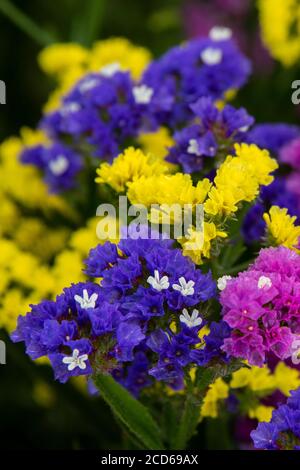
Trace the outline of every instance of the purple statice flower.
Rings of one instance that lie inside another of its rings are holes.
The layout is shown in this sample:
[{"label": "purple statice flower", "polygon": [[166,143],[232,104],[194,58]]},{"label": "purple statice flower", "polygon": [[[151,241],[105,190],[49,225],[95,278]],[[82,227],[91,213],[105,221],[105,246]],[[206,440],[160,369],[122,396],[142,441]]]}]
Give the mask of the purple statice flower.
[{"label": "purple statice flower", "polygon": [[197,123],[192,124],[182,130],[175,132],[174,137],[176,144],[169,150],[168,161],[182,166],[184,172],[189,173],[196,172],[204,169],[208,170],[213,168],[214,161],[211,157],[219,156],[225,158],[233,149],[234,144],[243,140],[250,126],[254,123],[254,119],[247,113],[245,109],[236,109],[227,104],[222,110],[218,110],[211,97],[204,97],[199,99],[196,103],[190,106]]},{"label": "purple statice flower", "polygon": [[[96,283],[79,283],[68,288],[54,301],[45,301],[36,306],[24,317],[19,317],[17,329],[12,336],[13,341],[25,341],[27,354],[33,359],[46,355],[50,358],[56,377],[64,383],[71,375],[90,375],[94,372],[109,372],[135,395],[143,388],[153,383],[153,379],[162,380],[175,389],[183,386],[185,371],[195,364],[192,353],[199,343],[198,333],[204,324],[201,311],[207,311],[207,302],[216,295],[216,287],[210,273],[203,274],[189,258],[183,256],[180,250],[172,247],[173,241],[162,239],[129,239],[121,239],[118,247],[108,242],[91,250],[86,262],[88,275],[101,279],[100,285]],[[216,340],[212,354],[213,346],[209,346],[209,359],[217,356],[217,348],[222,356],[220,348],[222,341]]]},{"label": "purple statice flower", "polygon": [[217,41],[210,38],[201,38],[170,49],[165,55],[150,64],[143,76],[142,83],[154,90],[154,97],[159,96],[163,104],[161,110],[157,109],[156,116],[160,123],[175,128],[188,122],[193,116],[190,106],[202,97],[207,96],[217,99],[223,98],[227,90],[239,88],[245,83],[250,73],[250,62],[240,53],[232,39]]},{"label": "purple statice flower", "polygon": [[298,126],[281,123],[265,123],[263,124],[257,124],[249,133],[247,137],[247,142],[255,144],[262,148],[268,149],[271,152],[277,155],[282,148],[284,146],[293,140],[300,136],[300,129]]},{"label": "purple statice flower", "polygon": [[83,163],[81,157],[69,147],[60,143],[55,143],[50,146],[37,145],[39,146],[25,148],[21,155],[21,162],[25,164],[32,164],[41,169],[44,175],[44,179],[51,192],[55,193],[67,190],[73,188],[76,184],[76,178],[83,166]]},{"label": "purple statice flower", "polygon": [[223,308],[223,318],[232,329],[230,337],[225,339],[222,349],[230,356],[246,359],[253,365],[261,366],[266,362],[268,353],[272,353],[282,361],[292,356],[292,344],[300,332],[300,256],[287,248],[283,247],[262,249],[255,263],[237,277],[228,281],[220,297],[221,304]]},{"label": "purple statice flower", "polygon": [[255,448],[267,450],[300,450],[300,389],[291,392],[291,395],[288,399],[286,404],[281,405],[273,411],[271,421],[268,423],[263,422],[258,424],[257,428],[251,432],[251,437],[254,443]]},{"label": "purple statice flower", "polygon": [[138,86],[132,80],[129,73],[118,71],[108,77],[100,73],[91,73],[82,78],[64,98],[62,104],[59,109],[45,116],[41,124],[51,138],[72,140],[72,144],[86,149],[89,148],[93,156],[99,158],[111,161],[122,149],[122,145],[128,139],[136,137],[141,130],[156,127],[148,111],[152,105],[152,92],[150,88]]},{"label": "purple statice flower", "polygon": [[285,146],[281,148],[279,156],[281,162],[289,164],[293,169],[300,171],[300,137],[298,137],[285,145]]}]

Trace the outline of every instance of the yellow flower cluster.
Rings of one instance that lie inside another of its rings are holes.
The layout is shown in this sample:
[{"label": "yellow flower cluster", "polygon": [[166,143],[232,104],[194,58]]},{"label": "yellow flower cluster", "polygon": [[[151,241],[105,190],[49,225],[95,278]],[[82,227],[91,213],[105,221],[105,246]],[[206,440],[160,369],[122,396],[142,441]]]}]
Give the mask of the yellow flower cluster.
[{"label": "yellow flower cluster", "polygon": [[98,176],[96,179],[96,183],[105,183],[111,186],[116,192],[123,192],[129,184],[143,177],[147,178],[152,176],[156,177],[167,172],[168,168],[162,159],[151,154],[144,154],[140,149],[136,149],[132,147],[128,147],[122,154],[115,158],[112,164],[102,163],[97,171]]},{"label": "yellow flower cluster", "polygon": [[226,383],[222,378],[218,378],[214,383],[210,385],[205,397],[203,403],[201,410],[201,417],[204,418],[206,417],[217,418],[219,413],[219,402],[228,398],[229,394],[229,387]]},{"label": "yellow flower cluster", "polygon": [[264,219],[267,225],[267,232],[268,244],[272,246],[276,246],[281,245],[286,247],[292,249],[297,252],[300,252],[300,250],[297,248],[299,244],[300,230],[300,226],[294,224],[297,218],[296,216],[290,216],[286,208],[280,208],[277,206],[272,206],[269,212],[264,214]]},{"label": "yellow flower cluster", "polygon": [[49,46],[42,51],[39,56],[39,63],[43,71],[48,74],[54,75],[58,83],[58,87],[50,97],[45,107],[45,111],[51,111],[58,107],[62,96],[68,92],[75,82],[88,72],[100,71],[105,66],[112,63],[118,63],[121,70],[130,71],[134,79],[139,79],[142,73],[151,59],[151,54],[147,49],[134,45],[126,39],[122,38],[112,38],[110,39],[96,42],[91,49],[87,49],[75,43],[58,43]]},{"label": "yellow flower cluster", "polygon": [[263,41],[273,57],[280,61],[285,66],[291,66],[299,61],[300,55],[300,5],[298,0],[258,0],[259,16]]},{"label": "yellow flower cluster", "polygon": [[213,216],[221,216],[225,217],[237,211],[242,201],[249,202],[253,201],[258,194],[260,185],[269,185],[274,179],[271,173],[278,168],[277,162],[271,158],[268,151],[259,149],[256,145],[236,144],[235,146],[236,156],[228,156],[224,162],[220,167],[214,180],[214,184],[209,193],[204,208],[206,213]]},{"label": "yellow flower cluster", "polygon": [[277,389],[286,396],[290,396],[290,391],[297,389],[300,385],[300,374],[298,370],[289,367],[283,362],[279,362],[273,372],[266,366],[262,368],[257,367],[245,368],[240,369],[232,374],[232,378],[228,384],[221,378],[217,379],[209,388],[205,397],[201,410],[201,418],[208,417],[215,418],[218,416],[221,404],[229,395],[230,390],[238,390],[243,400],[243,390],[246,389],[251,392],[254,400],[247,401],[247,393],[242,407],[250,418],[254,418],[260,421],[270,421],[273,409],[271,406],[262,405],[259,401],[259,399],[272,395]]},{"label": "yellow flower cluster", "polygon": [[9,331],[15,328],[17,316],[26,311],[29,303],[49,297],[54,290],[55,284],[50,272],[40,262],[34,255],[21,251],[11,240],[0,239],[0,326],[5,328]]},{"label": "yellow flower cluster", "polygon": [[242,202],[251,202],[256,198],[259,192],[260,185],[268,185],[274,180],[271,174],[278,166],[277,162],[269,156],[268,151],[259,149],[256,145],[236,144],[235,147],[236,156],[228,156],[219,168],[213,183],[208,192],[207,198],[204,203],[204,208],[205,216],[208,220],[204,222],[203,229],[203,234],[199,234],[192,228],[190,231],[190,236],[180,240],[184,254],[191,257],[195,263],[202,263],[204,258],[209,258],[210,256],[213,244],[218,244],[220,240],[224,239],[227,235],[224,229],[226,225],[227,219],[232,217],[239,208]]}]

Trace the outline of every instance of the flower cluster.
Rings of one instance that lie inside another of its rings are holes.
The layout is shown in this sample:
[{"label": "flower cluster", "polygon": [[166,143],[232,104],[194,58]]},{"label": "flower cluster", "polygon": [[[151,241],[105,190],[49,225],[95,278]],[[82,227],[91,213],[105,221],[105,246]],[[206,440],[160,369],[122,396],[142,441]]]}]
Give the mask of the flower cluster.
[{"label": "flower cluster", "polygon": [[[32,164],[40,168],[51,191],[56,192],[67,190],[75,186],[82,168],[94,163],[92,157],[111,162],[121,152],[128,141],[137,140],[142,133],[157,130],[161,124],[173,129],[180,123],[186,124],[196,117],[190,106],[200,98],[206,96],[216,99],[223,98],[228,90],[240,87],[246,80],[250,71],[249,63],[240,53],[229,37],[223,37],[220,30],[212,31],[211,38],[194,41],[170,51],[160,59],[150,64],[139,81],[133,79],[129,71],[124,70],[119,60],[108,63],[84,75],[75,73],[77,80],[64,96],[59,107],[45,115],[40,124],[50,138],[50,144],[26,148],[21,157],[23,163]],[[224,132],[229,136],[239,129],[243,132],[253,121],[243,110],[234,112],[233,108],[227,107],[220,117],[215,116],[217,127],[225,127]],[[62,67],[60,60],[53,65],[51,61],[52,53],[50,48],[43,57],[46,63],[59,74]],[[69,45],[71,51],[78,59],[81,69],[86,60],[86,52]],[[212,135],[207,133],[204,152],[214,153],[209,147],[213,148]],[[196,139],[192,136],[192,149]],[[196,157],[199,152],[196,148]],[[211,101],[210,107],[214,108]]]},{"label": "flower cluster", "polygon": [[215,296],[215,285],[210,274],[203,274],[189,259],[184,257],[178,249],[173,249],[171,240],[135,239],[121,239],[118,247],[108,242],[91,250],[87,262],[87,274],[101,279],[100,285],[93,283],[79,283],[68,288],[54,301],[46,301],[32,307],[32,311],[25,316],[19,318],[17,330],[12,337],[14,341],[25,341],[28,354],[34,359],[45,355],[49,356],[57,378],[64,383],[72,375],[85,375],[97,371],[108,371],[127,386],[141,384],[141,376],[145,377],[145,385],[152,382],[150,377],[165,381],[174,388],[182,388],[185,368],[195,363],[203,364],[218,356],[224,337],[230,333],[227,325],[213,326],[201,351],[197,349],[200,341],[198,334],[205,322],[204,318],[207,308],[207,302]]},{"label": "flower cluster", "polygon": [[299,16],[299,3],[295,0],[286,0],[284,3],[279,0],[259,0],[258,3],[263,40],[274,58],[278,59],[287,67],[296,63],[300,56],[300,51],[299,36],[300,28],[297,19]]},{"label": "flower cluster", "polygon": [[267,359],[270,352],[282,360],[291,357],[294,343],[300,333],[300,320],[299,313],[300,299],[299,294],[300,290],[300,257],[294,252],[284,247],[263,249],[253,265],[246,271],[239,274],[237,278],[230,279],[224,284],[220,299],[223,309],[223,318],[232,329],[230,338],[225,339],[223,348],[226,353],[235,357],[247,359],[250,364],[262,366]]},{"label": "flower cluster", "polygon": [[236,109],[227,104],[221,111],[215,106],[212,98],[200,98],[196,103],[191,105],[191,110],[200,123],[195,123],[175,133],[174,137],[176,145],[170,149],[167,160],[173,163],[180,164],[184,172],[191,173],[204,170],[206,174],[216,166],[215,162],[211,163],[211,157],[217,157],[222,161],[227,155],[233,151],[233,145],[244,140],[246,133],[255,120],[247,113],[245,109]]},{"label": "flower cluster", "polygon": [[254,443],[255,448],[267,450],[300,450],[300,389],[298,388],[297,390],[293,391],[288,399],[286,404],[279,406],[279,408],[273,411],[272,418],[269,423],[259,423],[258,428],[250,433]]},{"label": "flower cluster", "polygon": [[165,103],[165,109],[159,110],[158,118],[162,124],[175,128],[181,124],[185,125],[194,116],[189,106],[194,103],[201,97],[210,96],[215,100],[223,98],[229,90],[240,88],[246,81],[250,72],[250,63],[238,50],[231,38],[231,31],[221,28],[213,28],[210,33],[210,37],[191,41],[168,51],[165,55],[150,64],[143,75],[142,82],[155,91],[153,96],[157,96]]}]

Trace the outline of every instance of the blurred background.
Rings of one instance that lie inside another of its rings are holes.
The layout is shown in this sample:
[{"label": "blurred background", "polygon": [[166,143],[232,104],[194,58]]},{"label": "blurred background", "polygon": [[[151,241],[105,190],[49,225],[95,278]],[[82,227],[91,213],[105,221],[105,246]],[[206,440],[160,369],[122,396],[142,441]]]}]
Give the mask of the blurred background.
[{"label": "blurred background", "polygon": [[[7,89],[7,104],[0,107],[0,141],[11,135],[17,134],[21,126],[35,127],[41,115],[41,110],[55,84],[41,72],[36,57],[43,47],[54,42],[76,41],[88,47],[96,40],[122,36],[139,45],[149,48],[155,58],[171,47],[187,39],[207,34],[213,25],[224,25],[232,28],[236,39],[242,49],[253,61],[253,74],[249,83],[239,94],[235,101],[237,105],[243,104],[258,121],[281,121],[297,123],[298,119],[297,108],[291,104],[291,82],[300,77],[299,67],[284,68],[272,59],[262,43],[255,0],[213,0],[209,1],[183,0],[155,0],[149,1],[125,0],[62,0],[58,3],[48,0],[12,1],[0,0],[0,79],[5,81]],[[53,381],[52,370],[46,365],[35,366],[24,353],[23,345],[11,345],[5,332],[0,330],[0,339],[4,339],[7,345],[7,365],[0,365],[0,448],[112,448],[129,447],[126,435],[122,435],[105,404],[97,397],[88,395],[84,383],[79,382],[62,385]],[[217,427],[216,422],[214,427],[208,430],[206,448],[213,448],[215,441],[214,434]],[[230,438],[223,433],[223,448],[231,448]],[[201,448],[202,439],[191,443],[192,448]]]}]

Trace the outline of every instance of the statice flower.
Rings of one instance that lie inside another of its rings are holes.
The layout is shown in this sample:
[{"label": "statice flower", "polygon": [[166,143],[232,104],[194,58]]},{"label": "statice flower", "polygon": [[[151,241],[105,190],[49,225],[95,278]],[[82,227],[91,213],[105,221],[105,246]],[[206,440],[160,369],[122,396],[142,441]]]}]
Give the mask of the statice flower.
[{"label": "statice flower", "polygon": [[275,410],[273,411],[271,421],[267,423],[265,422],[259,423],[256,429],[250,433],[253,440],[255,448],[267,450],[300,450],[300,389],[291,392],[291,396],[288,398],[287,403],[280,406]]},{"label": "statice flower", "polygon": [[251,244],[262,239],[265,233],[266,225],[265,221],[263,219],[263,214],[269,211],[272,206],[276,206],[288,209],[289,215],[300,217],[300,208],[299,199],[295,193],[289,190],[288,180],[286,178],[278,176],[269,186],[264,186],[261,190],[258,202],[251,207],[245,216],[242,227],[242,232],[244,239],[247,244]]},{"label": "statice flower", "polygon": [[[51,187],[63,190],[74,185],[74,176],[79,171],[77,153],[83,156],[106,160],[110,162],[123,150],[125,143],[134,138],[144,130],[154,130],[157,126],[154,117],[155,113],[151,109],[157,99],[152,97],[153,91],[145,85],[137,85],[132,79],[129,73],[118,70],[112,70],[111,73],[90,73],[80,80],[64,98],[60,106],[56,111],[46,114],[39,124],[54,144],[50,147],[36,146],[25,150],[21,156],[21,162],[37,165],[45,174],[45,178]],[[64,147],[64,151],[60,155],[60,147]],[[91,164],[97,166],[97,162]]]},{"label": "statice flower", "polygon": [[73,188],[76,184],[76,178],[83,166],[82,157],[70,148],[63,144],[59,143],[55,143],[49,146],[38,145],[38,146],[26,148],[23,152],[21,158],[22,163],[34,165],[41,169],[44,175],[44,179],[48,186],[51,192],[55,193],[67,190]]},{"label": "statice flower", "polygon": [[176,145],[171,148],[167,157],[169,162],[181,165],[184,172],[189,173],[196,172],[204,169],[207,173],[216,163],[211,157],[219,157],[222,161],[233,151],[234,143],[238,143],[243,141],[248,130],[255,120],[247,113],[245,109],[237,109],[227,104],[222,110],[218,110],[211,97],[203,97],[190,106],[195,118],[195,123],[175,133],[174,137]]},{"label": "statice flower", "polygon": [[250,63],[240,52],[233,41],[228,37],[218,42],[211,38],[203,38],[191,41],[171,49],[159,59],[151,63],[144,73],[142,83],[154,90],[154,94],[162,104],[161,108],[156,110],[156,116],[161,123],[174,128],[181,124],[186,124],[193,116],[190,105],[196,102],[200,97],[209,96],[215,100],[223,98],[227,91],[241,87],[246,81],[250,72]]},{"label": "statice flower", "polygon": [[276,155],[280,163],[289,164],[293,170],[288,174],[286,170],[282,176],[279,171],[273,183],[270,186],[262,188],[259,198],[255,205],[251,207],[245,217],[242,228],[242,233],[247,244],[251,244],[257,242],[263,237],[266,225],[262,218],[263,214],[275,205],[281,208],[287,208],[289,213],[298,217],[300,216],[300,197],[299,184],[300,180],[297,165],[297,154],[299,147],[296,142],[299,142],[300,131],[300,127],[284,124],[259,124],[249,131],[246,137],[246,141],[267,149]]},{"label": "statice flower", "polygon": [[300,256],[287,248],[282,247],[262,249],[255,263],[246,271],[239,274],[237,278],[229,280],[221,294],[220,299],[223,309],[223,318],[232,329],[230,337],[225,339],[222,348],[226,353],[232,356],[247,359],[249,363],[253,365],[262,366],[267,359],[268,353],[272,353],[280,359],[284,360],[291,357],[294,343],[300,333]]},{"label": "statice flower", "polygon": [[[178,250],[172,247],[173,241],[160,238],[154,239],[128,238],[121,240],[117,247],[109,242],[92,249],[86,262],[86,273],[93,277],[101,278],[100,284],[90,282],[73,285],[65,290],[55,301],[46,301],[32,307],[32,311],[24,317],[19,317],[18,326],[12,337],[14,341],[25,341],[27,352],[33,360],[45,355],[49,357],[57,378],[64,383],[72,375],[90,375],[97,372],[110,373],[135,395],[155,379],[164,381],[173,388],[183,388],[185,370],[196,363],[192,353],[201,341],[198,334],[204,324],[203,312],[207,312],[207,302],[215,296],[216,287],[210,273],[205,274]],[[217,351],[213,355],[210,347],[208,360],[217,356]],[[221,354],[219,345],[215,349]]]},{"label": "statice flower", "polygon": [[263,124],[257,124],[249,133],[247,137],[247,142],[254,143],[260,147],[268,149],[271,152],[277,154],[281,149],[284,146],[293,140],[300,136],[300,129],[298,126],[281,123],[265,123]]}]

